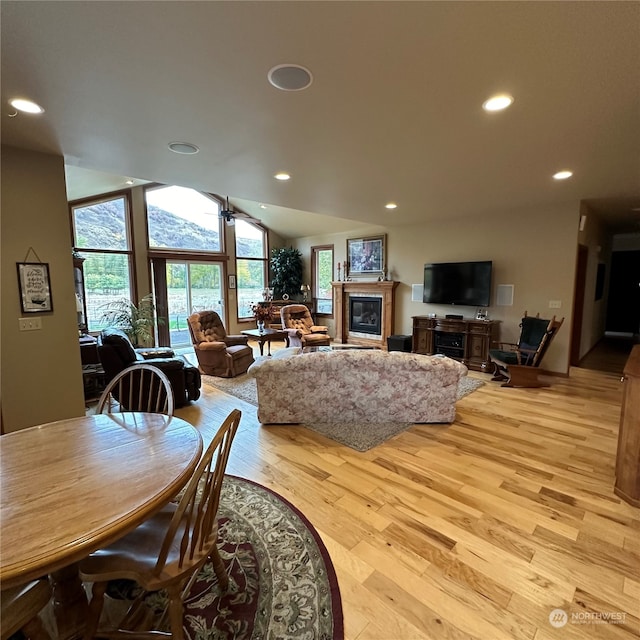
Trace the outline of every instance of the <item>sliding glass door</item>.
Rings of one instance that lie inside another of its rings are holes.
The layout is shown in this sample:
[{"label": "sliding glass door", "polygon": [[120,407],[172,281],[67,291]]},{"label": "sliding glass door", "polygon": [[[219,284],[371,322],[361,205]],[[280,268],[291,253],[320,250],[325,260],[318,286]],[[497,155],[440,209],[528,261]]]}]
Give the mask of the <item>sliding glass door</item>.
[{"label": "sliding glass door", "polygon": [[224,293],[222,287],[222,280],[223,271],[221,263],[210,262],[182,261],[166,260],[167,305],[170,346],[174,348],[189,346],[191,342],[187,322],[187,317],[196,311],[215,310],[225,322],[224,300]]}]

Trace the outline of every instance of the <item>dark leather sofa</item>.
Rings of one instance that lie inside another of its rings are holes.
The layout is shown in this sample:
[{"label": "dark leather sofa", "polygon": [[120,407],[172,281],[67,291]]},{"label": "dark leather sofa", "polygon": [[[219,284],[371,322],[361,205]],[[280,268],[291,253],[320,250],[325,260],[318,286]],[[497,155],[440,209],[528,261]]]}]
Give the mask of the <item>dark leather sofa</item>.
[{"label": "dark leather sofa", "polygon": [[200,395],[201,375],[197,367],[192,366],[183,358],[175,355],[171,349],[166,347],[134,349],[130,340],[121,329],[109,328],[102,331],[98,337],[98,351],[107,381],[111,380],[117,373],[136,362],[143,361],[158,367],[168,376],[173,391],[176,407],[180,407],[191,401],[197,400]]}]

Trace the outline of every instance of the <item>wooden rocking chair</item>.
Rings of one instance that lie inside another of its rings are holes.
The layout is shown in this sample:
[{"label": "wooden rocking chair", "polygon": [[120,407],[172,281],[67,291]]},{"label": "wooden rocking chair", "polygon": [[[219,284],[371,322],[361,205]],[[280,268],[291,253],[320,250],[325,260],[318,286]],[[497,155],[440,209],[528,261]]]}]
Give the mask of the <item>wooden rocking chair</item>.
[{"label": "wooden rocking chair", "polygon": [[493,381],[504,381],[503,387],[542,387],[550,385],[539,378],[539,366],[554,337],[565,319],[556,320],[555,314],[550,320],[540,318],[538,313],[535,317],[528,316],[526,310],[520,324],[521,334],[517,344],[509,343],[496,343],[498,348],[490,349],[490,358],[494,365],[494,374]]}]

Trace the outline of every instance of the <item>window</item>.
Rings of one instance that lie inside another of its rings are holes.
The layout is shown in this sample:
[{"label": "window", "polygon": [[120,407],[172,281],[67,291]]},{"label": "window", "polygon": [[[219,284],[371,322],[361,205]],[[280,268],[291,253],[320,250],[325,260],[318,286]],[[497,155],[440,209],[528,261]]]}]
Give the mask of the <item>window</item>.
[{"label": "window", "polygon": [[219,215],[220,205],[218,201],[193,189],[176,186],[151,187],[145,190],[149,245],[150,249],[169,249],[193,252],[221,252],[221,223]]},{"label": "window", "polygon": [[75,205],[71,205],[74,245],[84,260],[83,268],[87,315],[86,323],[88,331],[98,331],[105,327],[101,320],[109,304],[124,298],[130,300],[132,295],[130,224],[129,202],[127,196],[123,195],[111,199]]},{"label": "window", "polygon": [[182,260],[166,260],[167,306],[170,346],[178,348],[190,345],[191,341],[187,321],[188,316],[195,311],[215,310],[223,320],[225,316],[224,307],[225,303],[222,285],[223,281],[223,262],[202,262]]},{"label": "window", "polygon": [[257,302],[262,300],[267,281],[267,271],[268,267],[266,233],[261,227],[241,219],[235,218],[237,296],[238,312],[238,318],[248,318],[253,316],[250,306],[251,302]]},{"label": "window", "polygon": [[312,286],[313,296],[316,301],[316,313],[319,315],[333,315],[333,309],[332,287],[333,273],[333,245],[328,245],[324,246],[311,247],[312,255]]}]

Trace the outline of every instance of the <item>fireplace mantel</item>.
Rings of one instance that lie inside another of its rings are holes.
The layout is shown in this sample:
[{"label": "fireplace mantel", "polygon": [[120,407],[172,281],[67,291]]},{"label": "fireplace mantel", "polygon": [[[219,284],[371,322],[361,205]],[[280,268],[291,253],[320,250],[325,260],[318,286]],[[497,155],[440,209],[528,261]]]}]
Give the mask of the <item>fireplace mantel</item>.
[{"label": "fireplace mantel", "polygon": [[[336,335],[334,341],[343,344],[358,344],[366,346],[374,346],[387,350],[387,339],[394,332],[395,290],[399,283],[394,281],[375,281],[371,282],[351,281],[344,282],[332,282]],[[381,296],[382,300],[381,329],[381,336],[362,337],[350,335],[349,326],[349,299],[351,295]]]}]

